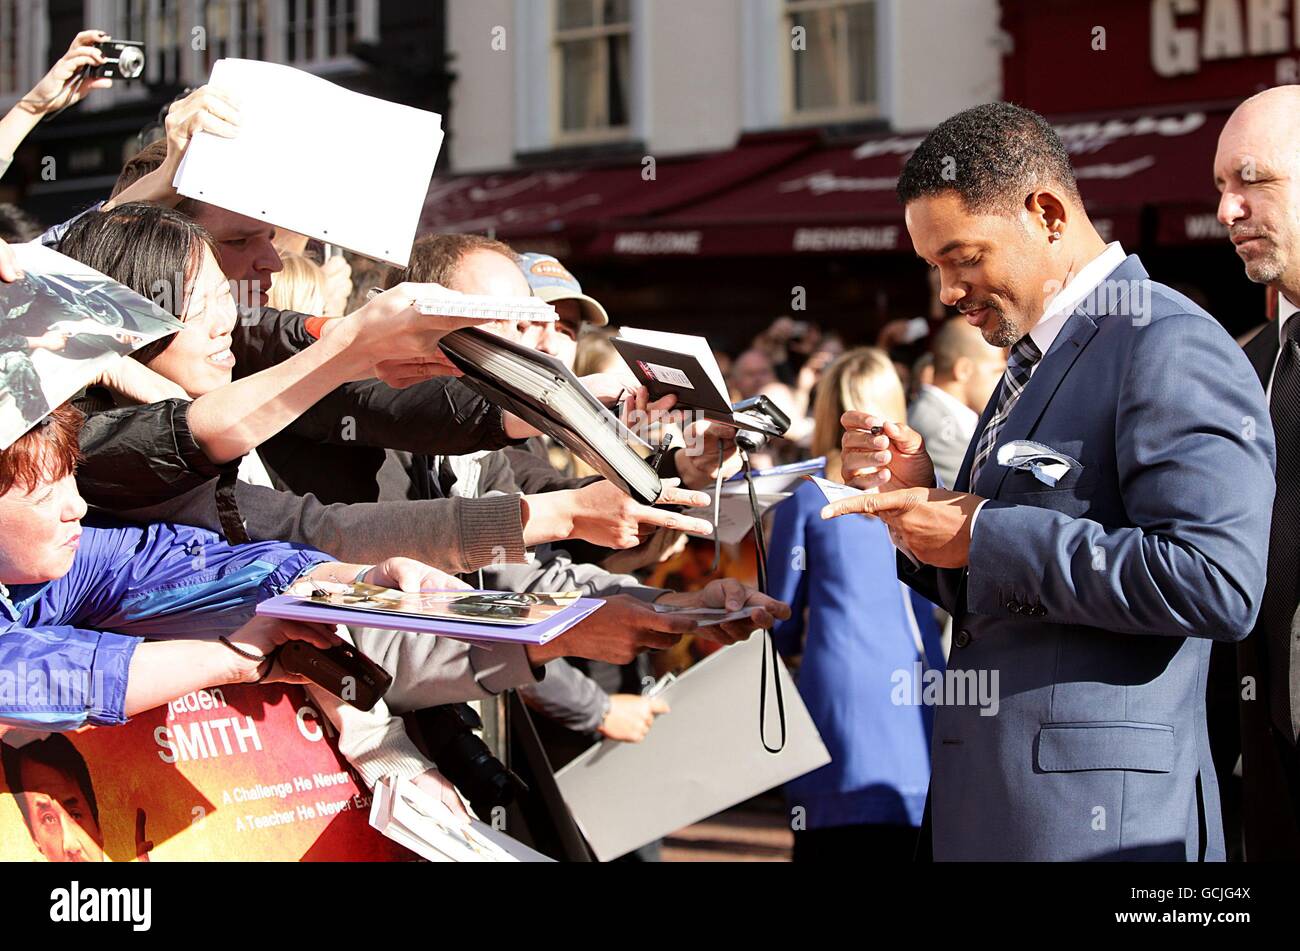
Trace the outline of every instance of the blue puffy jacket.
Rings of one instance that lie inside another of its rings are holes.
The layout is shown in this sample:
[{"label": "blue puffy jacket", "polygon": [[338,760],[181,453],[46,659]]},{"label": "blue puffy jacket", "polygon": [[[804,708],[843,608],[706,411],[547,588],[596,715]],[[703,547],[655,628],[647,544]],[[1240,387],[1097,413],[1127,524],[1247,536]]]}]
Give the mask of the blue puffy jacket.
[{"label": "blue puffy jacket", "polygon": [[280,594],[304,571],[332,557],[302,546],[277,541],[232,545],[208,530],[170,524],[128,525],[97,515],[85,520],[79,551],[67,576],[39,585],[0,586],[0,724],[55,732],[75,729],[85,724],[112,725],[123,723],[129,666],[134,650],[143,639],[212,639],[232,633],[253,617],[255,604]]}]

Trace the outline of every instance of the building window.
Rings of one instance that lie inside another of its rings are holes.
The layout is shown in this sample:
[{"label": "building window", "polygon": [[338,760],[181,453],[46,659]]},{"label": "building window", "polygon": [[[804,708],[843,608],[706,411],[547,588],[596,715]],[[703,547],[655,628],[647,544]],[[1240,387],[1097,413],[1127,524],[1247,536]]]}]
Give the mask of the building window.
[{"label": "building window", "polygon": [[631,0],[554,0],[554,56],[556,83],[556,114],[557,140],[564,143],[607,140],[626,136],[630,126],[631,44]]},{"label": "building window", "polygon": [[[118,25],[104,28],[114,36],[144,42],[146,47],[145,82],[150,83],[181,83],[183,51],[189,44],[182,42],[182,12],[180,0],[122,0],[119,6]],[[187,29],[184,39],[189,40]]]},{"label": "building window", "polygon": [[221,58],[234,57],[283,63],[306,69],[321,70],[348,62],[348,52],[353,42],[377,40],[379,0],[118,0],[115,36],[144,40],[147,48],[146,82],[196,86],[206,80],[214,63]]},{"label": "building window", "polygon": [[878,113],[876,37],[877,29],[876,0],[785,0],[785,40],[789,55],[787,107],[792,121],[846,121],[875,117]]},{"label": "building window", "polygon": [[202,62],[203,70],[208,71],[221,58],[233,57],[262,60],[266,58],[267,18],[267,4],[262,0],[208,0],[204,12],[207,41]]},{"label": "building window", "polygon": [[0,102],[4,103],[6,109],[28,92],[41,79],[52,63],[47,61],[47,13],[45,0],[0,0]]},{"label": "building window", "polygon": [[359,0],[287,0],[289,11],[287,45],[287,62],[297,65],[334,61],[346,56],[351,44],[362,37],[362,7],[371,6]]}]

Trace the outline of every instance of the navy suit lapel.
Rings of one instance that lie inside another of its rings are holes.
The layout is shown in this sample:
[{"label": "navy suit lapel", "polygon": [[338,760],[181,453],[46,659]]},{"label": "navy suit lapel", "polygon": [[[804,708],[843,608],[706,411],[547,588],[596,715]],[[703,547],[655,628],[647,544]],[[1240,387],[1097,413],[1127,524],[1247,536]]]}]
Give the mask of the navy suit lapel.
[{"label": "navy suit lapel", "polygon": [[1098,326],[1090,316],[1077,309],[1061,329],[1048,354],[1043,357],[1002,427],[993,453],[981,469],[979,484],[973,488],[974,493],[986,498],[997,498],[1003,481],[1012,470],[996,462],[997,448],[1009,442],[1028,438],[1051,399],[1077,358],[1096,331]]},{"label": "navy suit lapel", "polygon": [[[1150,279],[1135,255],[1131,256],[1102,281],[1124,282],[1119,294],[1091,293],[1069,317],[1046,355],[1042,358],[999,433],[994,453],[981,469],[979,484],[968,490],[984,498],[996,498],[1010,469],[996,463],[997,448],[1009,442],[1028,438],[1064,379],[1098,328],[1097,321],[1109,313],[1105,306],[1113,300],[1118,310],[1125,310],[1134,281]],[[976,433],[982,432],[1000,393],[996,391]],[[961,475],[968,480],[972,452],[968,451]],[[978,435],[971,445],[978,442]]]}]

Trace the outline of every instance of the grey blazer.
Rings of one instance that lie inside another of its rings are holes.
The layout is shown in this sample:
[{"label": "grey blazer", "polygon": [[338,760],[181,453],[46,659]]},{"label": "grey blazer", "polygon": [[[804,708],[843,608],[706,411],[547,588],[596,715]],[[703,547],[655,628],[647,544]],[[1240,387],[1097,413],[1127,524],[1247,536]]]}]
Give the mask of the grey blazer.
[{"label": "grey blazer", "polygon": [[922,389],[908,409],[908,424],[924,438],[927,450],[944,484],[950,487],[954,485],[968,445],[975,431],[950,412],[950,408],[929,389]]}]

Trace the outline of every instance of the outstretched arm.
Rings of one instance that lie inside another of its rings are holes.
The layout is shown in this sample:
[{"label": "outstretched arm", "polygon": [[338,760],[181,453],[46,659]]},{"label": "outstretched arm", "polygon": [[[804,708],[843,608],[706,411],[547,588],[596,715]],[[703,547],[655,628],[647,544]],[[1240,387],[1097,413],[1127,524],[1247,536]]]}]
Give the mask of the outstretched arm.
[{"label": "outstretched arm", "polygon": [[95,44],[108,38],[107,34],[97,30],[87,30],[78,34],[66,52],[28,94],[18,101],[0,121],[0,175],[6,169],[16,150],[26,137],[45,116],[77,102],[92,90],[111,87],[113,80],[104,78],[78,83],[76,77],[83,68],[101,65],[106,59]]}]

